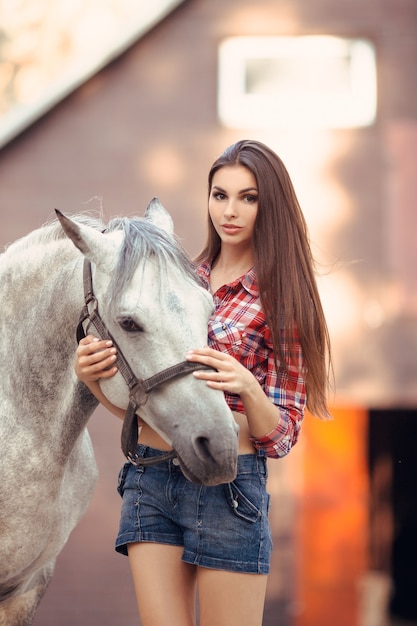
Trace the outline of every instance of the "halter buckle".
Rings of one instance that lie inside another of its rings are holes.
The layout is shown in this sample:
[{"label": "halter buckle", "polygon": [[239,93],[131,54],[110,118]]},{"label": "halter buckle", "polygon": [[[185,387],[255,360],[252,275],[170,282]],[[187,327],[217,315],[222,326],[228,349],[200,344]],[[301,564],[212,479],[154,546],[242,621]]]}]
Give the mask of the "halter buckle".
[{"label": "halter buckle", "polygon": [[130,388],[130,399],[133,400],[137,408],[146,404],[148,398],[149,392],[146,388],[143,380],[138,380],[136,379],[134,383]]}]

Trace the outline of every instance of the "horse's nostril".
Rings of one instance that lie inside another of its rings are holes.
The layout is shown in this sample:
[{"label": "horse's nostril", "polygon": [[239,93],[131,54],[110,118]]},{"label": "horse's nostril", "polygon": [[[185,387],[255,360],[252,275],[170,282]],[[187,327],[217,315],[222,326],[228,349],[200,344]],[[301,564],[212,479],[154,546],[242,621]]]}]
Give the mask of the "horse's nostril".
[{"label": "horse's nostril", "polygon": [[208,437],[201,436],[196,438],[194,443],[195,451],[197,455],[201,460],[205,461],[210,460],[214,460],[210,450],[210,443]]}]

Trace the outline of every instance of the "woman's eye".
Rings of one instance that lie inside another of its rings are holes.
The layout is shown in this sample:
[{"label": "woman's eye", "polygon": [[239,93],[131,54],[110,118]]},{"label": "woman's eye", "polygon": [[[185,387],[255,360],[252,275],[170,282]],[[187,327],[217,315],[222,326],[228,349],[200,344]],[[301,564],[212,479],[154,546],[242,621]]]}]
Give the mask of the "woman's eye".
[{"label": "woman's eye", "polygon": [[245,196],[246,203],[256,203],[258,199],[258,197],[253,195],[249,195]]},{"label": "woman's eye", "polygon": [[119,324],[122,329],[127,332],[142,332],[143,328],[134,321],[134,320],[130,318],[126,318],[120,321],[119,320]]}]

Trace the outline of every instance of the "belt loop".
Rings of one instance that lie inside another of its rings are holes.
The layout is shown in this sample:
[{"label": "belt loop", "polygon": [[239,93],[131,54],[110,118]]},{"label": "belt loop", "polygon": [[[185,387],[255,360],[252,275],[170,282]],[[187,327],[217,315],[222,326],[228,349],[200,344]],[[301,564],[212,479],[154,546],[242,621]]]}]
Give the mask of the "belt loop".
[{"label": "belt loop", "polygon": [[262,449],[258,449],[257,451],[256,458],[258,475],[263,478],[266,478],[268,474],[267,465],[267,458],[264,450]]}]

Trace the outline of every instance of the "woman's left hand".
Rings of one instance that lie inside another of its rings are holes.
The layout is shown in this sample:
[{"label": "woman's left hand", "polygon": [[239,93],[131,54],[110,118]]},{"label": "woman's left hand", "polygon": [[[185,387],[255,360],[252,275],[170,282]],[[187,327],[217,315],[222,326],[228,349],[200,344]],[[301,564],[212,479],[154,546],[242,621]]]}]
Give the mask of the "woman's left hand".
[{"label": "woman's left hand", "polygon": [[200,349],[195,349],[186,353],[186,359],[193,362],[203,363],[213,368],[218,371],[208,370],[199,370],[192,372],[196,378],[207,381],[207,386],[240,395],[248,391],[250,387],[257,384],[256,380],[250,372],[231,355],[206,347]]}]

